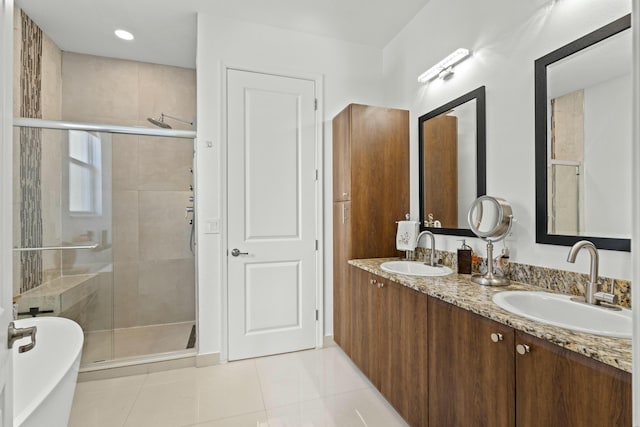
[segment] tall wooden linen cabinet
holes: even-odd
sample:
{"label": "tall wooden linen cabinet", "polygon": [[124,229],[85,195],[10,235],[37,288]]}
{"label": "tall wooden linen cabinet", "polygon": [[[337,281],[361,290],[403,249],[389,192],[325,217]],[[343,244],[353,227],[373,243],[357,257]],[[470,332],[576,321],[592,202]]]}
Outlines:
{"label": "tall wooden linen cabinet", "polygon": [[334,267],[333,286],[334,340],[347,354],[351,355],[351,309],[352,285],[347,260],[352,259],[391,257],[399,255],[395,245],[396,221],[404,219],[409,210],[409,111],[355,104],[350,104],[333,119],[333,231]]}

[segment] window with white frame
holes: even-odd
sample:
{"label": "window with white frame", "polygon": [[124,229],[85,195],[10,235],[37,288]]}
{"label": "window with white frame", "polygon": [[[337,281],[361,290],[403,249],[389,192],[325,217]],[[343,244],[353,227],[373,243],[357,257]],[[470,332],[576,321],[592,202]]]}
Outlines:
{"label": "window with white frame", "polygon": [[69,213],[79,215],[101,215],[102,211],[102,157],[100,136],[89,132],[83,131],[69,130]]}

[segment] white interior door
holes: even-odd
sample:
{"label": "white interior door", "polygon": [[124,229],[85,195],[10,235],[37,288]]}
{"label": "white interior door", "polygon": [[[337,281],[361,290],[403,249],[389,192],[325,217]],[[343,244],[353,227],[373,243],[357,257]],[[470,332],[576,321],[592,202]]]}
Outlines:
{"label": "white interior door", "polygon": [[12,352],[7,349],[7,331],[9,322],[13,319],[12,310],[12,179],[12,129],[13,115],[12,110],[13,94],[13,0],[2,0],[2,8],[0,12],[0,138],[0,426],[9,426],[13,425]]}
{"label": "white interior door", "polygon": [[315,81],[236,70],[227,71],[228,199],[228,359],[234,360],[306,349],[315,347],[316,307],[316,182]]}

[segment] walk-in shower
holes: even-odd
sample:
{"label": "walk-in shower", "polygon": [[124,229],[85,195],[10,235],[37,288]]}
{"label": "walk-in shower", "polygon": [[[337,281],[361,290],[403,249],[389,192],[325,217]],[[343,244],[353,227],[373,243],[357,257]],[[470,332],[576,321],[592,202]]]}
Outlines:
{"label": "walk-in shower", "polygon": [[139,362],[150,356],[172,358],[194,354],[196,345],[195,300],[195,257],[191,246],[193,215],[193,151],[194,131],[88,124],[33,119],[16,119],[14,123],[14,290],[16,315],[20,318],[31,316],[59,316],[73,319],[83,327],[86,340],[80,367],[88,369]]}

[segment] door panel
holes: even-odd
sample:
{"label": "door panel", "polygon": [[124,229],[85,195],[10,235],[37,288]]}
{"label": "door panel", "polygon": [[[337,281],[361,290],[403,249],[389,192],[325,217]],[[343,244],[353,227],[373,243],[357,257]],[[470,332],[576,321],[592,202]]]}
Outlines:
{"label": "door panel", "polygon": [[246,174],[245,194],[248,211],[258,213],[254,215],[246,215],[246,240],[265,238],[280,239],[299,238],[300,201],[299,176],[300,169],[299,154],[300,137],[299,126],[300,115],[298,114],[301,100],[299,94],[268,91],[252,88],[245,88],[245,152]]}
{"label": "door panel", "polygon": [[[228,238],[229,246],[228,269],[229,359],[233,360],[311,348],[315,346],[316,308],[316,197],[315,82],[307,80],[229,69],[227,82],[228,140]],[[233,255],[232,249],[238,249],[237,257]]]}
{"label": "door panel", "polygon": [[[245,334],[266,333],[291,328],[300,327],[300,297],[301,293],[300,268],[299,262],[279,262],[275,263],[262,263],[246,264],[245,290],[246,310],[246,327]],[[278,307],[277,311],[273,308],[276,303]]]}

